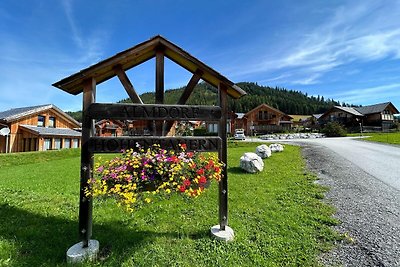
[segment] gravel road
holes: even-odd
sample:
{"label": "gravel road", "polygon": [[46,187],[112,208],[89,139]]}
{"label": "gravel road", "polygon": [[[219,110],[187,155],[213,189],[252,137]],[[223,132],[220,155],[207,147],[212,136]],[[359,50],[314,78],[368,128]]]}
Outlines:
{"label": "gravel road", "polygon": [[[307,162],[308,167],[320,177],[319,183],[330,188],[326,195],[326,201],[336,207],[337,211],[335,215],[341,222],[335,229],[347,236],[334,250],[321,256],[321,262],[327,266],[400,266],[400,174],[399,170],[400,152],[400,147],[391,146],[388,150],[382,150],[382,145],[346,139],[338,140],[320,139],[322,140],[309,140],[297,142],[303,146],[303,154]],[[376,156],[380,153],[389,154],[387,159],[376,157],[380,160],[372,158],[371,153]]]}

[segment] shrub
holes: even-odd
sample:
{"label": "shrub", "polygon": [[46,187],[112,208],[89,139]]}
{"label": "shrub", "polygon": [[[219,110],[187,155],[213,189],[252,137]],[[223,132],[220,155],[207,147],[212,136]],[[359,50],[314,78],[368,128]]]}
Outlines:
{"label": "shrub", "polygon": [[325,125],[325,127],[320,131],[328,137],[343,137],[347,135],[347,133],[346,131],[339,123],[335,122],[330,122]]}

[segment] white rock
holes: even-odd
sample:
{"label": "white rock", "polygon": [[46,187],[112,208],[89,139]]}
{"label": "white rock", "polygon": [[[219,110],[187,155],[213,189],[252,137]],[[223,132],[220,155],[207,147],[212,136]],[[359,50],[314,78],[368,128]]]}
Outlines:
{"label": "white rock", "polygon": [[269,146],[269,147],[272,153],[277,152],[282,152],[284,149],[283,145],[279,144],[272,144],[270,145]]}
{"label": "white rock", "polygon": [[263,158],[267,158],[271,156],[271,151],[269,147],[267,145],[263,144],[256,147],[256,154],[263,159]]}
{"label": "white rock", "polygon": [[251,173],[255,173],[263,170],[264,164],[263,160],[255,153],[250,152],[246,152],[240,159],[240,167],[247,172]]}

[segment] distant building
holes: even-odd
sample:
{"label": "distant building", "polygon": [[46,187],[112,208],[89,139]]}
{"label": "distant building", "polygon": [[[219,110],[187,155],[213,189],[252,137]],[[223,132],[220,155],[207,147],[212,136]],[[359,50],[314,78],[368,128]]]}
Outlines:
{"label": "distant building", "polygon": [[97,136],[122,136],[124,133],[125,128],[125,124],[118,120],[104,119],[95,123],[96,135]]}
{"label": "distant building", "polygon": [[7,127],[11,130],[9,136],[0,136],[0,153],[6,153],[6,147],[9,152],[43,151],[53,149],[72,148],[76,148],[80,147],[80,142],[81,134],[78,130],[80,129],[80,125],[77,121],[57,107],[51,104],[37,106],[16,108],[0,112],[0,128]]}
{"label": "distant building", "polygon": [[394,114],[398,114],[399,112],[395,106],[390,102],[383,103],[372,105],[360,107],[347,107],[335,106],[330,109],[323,114],[318,120],[321,125],[334,121],[338,122],[348,128],[355,127],[359,127],[360,122],[364,126],[376,127],[382,130],[391,128],[394,123]]}
{"label": "distant building", "polygon": [[262,104],[249,111],[242,116],[238,116],[234,124],[237,125],[237,128],[243,128],[247,135],[267,133],[274,132],[278,132],[291,129],[293,123],[292,121],[292,117],[279,110],[272,107],[266,104]]}
{"label": "distant building", "polygon": [[310,127],[313,123],[313,116],[311,115],[288,115],[293,118],[292,121],[292,127],[297,128],[305,128]]}

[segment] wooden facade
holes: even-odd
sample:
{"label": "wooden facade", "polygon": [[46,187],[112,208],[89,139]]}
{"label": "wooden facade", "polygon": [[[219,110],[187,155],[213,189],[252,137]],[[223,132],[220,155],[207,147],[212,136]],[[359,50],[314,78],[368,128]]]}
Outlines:
{"label": "wooden facade", "polygon": [[246,134],[246,135],[263,134],[263,133],[278,132],[286,130],[290,130],[292,125],[292,117],[279,110],[272,107],[266,104],[262,104],[257,107],[249,111],[242,116],[238,116],[235,122],[235,129],[244,129]]}
{"label": "wooden facade", "polygon": [[[195,150],[206,151],[218,151],[219,158],[225,165],[222,172],[223,177],[219,184],[219,229],[224,232],[228,225],[228,178],[226,165],[227,161],[227,131],[225,126],[227,122],[227,96],[238,98],[246,94],[243,90],[232,82],[179,47],[160,36],[156,36],[147,41],[142,43],[85,69],[52,85],[74,95],[83,92],[83,113],[82,136],[80,198],[79,221],[79,233],[82,240],[82,247],[87,248],[92,234],[92,199],[86,197],[84,191],[90,178],[93,167],[93,153],[110,153],[122,148],[135,148],[136,143],[141,141],[144,146],[154,143],[173,148],[182,141]],[[108,138],[94,137],[94,119],[139,120],[149,121],[149,129],[151,136],[136,136]],[[144,105],[126,74],[127,70],[144,62],[155,57],[155,105]],[[165,56],[193,74],[176,105],[164,105],[164,60]],[[175,121],[207,120],[218,121],[219,129],[218,137],[189,138],[166,137]],[[108,80],[116,75],[134,104],[96,104],[96,85]],[[218,107],[190,106],[184,105],[200,79],[205,81],[218,88]]]}
{"label": "wooden facade", "polygon": [[399,112],[395,106],[391,102],[387,102],[378,104],[360,107],[347,107],[335,106],[330,109],[323,114],[318,120],[322,126],[329,122],[337,122],[341,124],[347,128],[358,128],[360,123],[364,126],[378,127],[382,130],[392,127],[395,121],[394,114],[398,114]]}
{"label": "wooden facade", "polygon": [[123,136],[126,131],[126,127],[124,122],[117,120],[104,119],[99,121],[95,123],[96,132],[96,136],[107,136],[111,137],[112,136]]}
{"label": "wooden facade", "polygon": [[[80,132],[75,130],[81,127],[79,123],[54,105],[47,105],[19,108],[9,110],[0,113],[0,121],[3,126],[7,126],[10,130],[9,137],[0,136],[0,153],[11,152],[44,151],[44,150],[67,148],[76,148],[80,147]],[[5,144],[8,138],[8,145]],[[8,151],[5,150],[7,146]]]}

